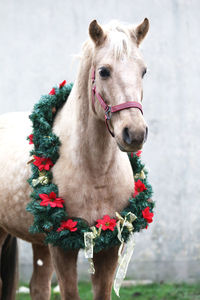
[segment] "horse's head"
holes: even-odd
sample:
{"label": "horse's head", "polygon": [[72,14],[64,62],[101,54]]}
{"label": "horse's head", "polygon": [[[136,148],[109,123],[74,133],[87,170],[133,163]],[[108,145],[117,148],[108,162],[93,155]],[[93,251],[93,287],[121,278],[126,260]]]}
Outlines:
{"label": "horse's head", "polygon": [[[95,73],[95,81],[96,93],[100,95],[107,105],[114,106],[131,101],[137,102],[141,104],[143,92],[142,87],[142,78],[146,72],[146,68],[139,49],[139,45],[144,38],[149,28],[149,19],[145,19],[138,27],[130,26],[123,26],[118,23],[112,23],[102,28],[95,20],[90,24],[89,33],[94,45],[92,68],[91,72]],[[140,109],[136,107],[131,107],[116,112],[112,114],[112,118],[108,122],[109,127],[115,138],[120,149],[127,152],[136,151],[142,148],[143,143],[147,140],[148,129]],[[104,120],[104,111],[96,98],[93,104],[93,112],[97,118]]]}

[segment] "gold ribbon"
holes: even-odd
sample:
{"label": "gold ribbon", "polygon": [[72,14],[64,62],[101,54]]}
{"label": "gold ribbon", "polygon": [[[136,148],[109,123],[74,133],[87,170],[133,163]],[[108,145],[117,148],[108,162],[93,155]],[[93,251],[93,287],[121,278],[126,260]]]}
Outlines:
{"label": "gold ribbon", "polygon": [[135,179],[142,178],[140,179],[145,179],[146,177],[145,172],[144,174],[144,169],[142,169],[140,173],[136,173],[134,176]]}
{"label": "gold ribbon", "polygon": [[49,180],[47,176],[46,177],[46,173],[45,171],[41,171],[40,173],[39,171],[39,177],[37,179],[33,179],[32,182],[33,187],[37,186],[40,182],[41,185],[45,185],[49,183]]}
{"label": "gold ribbon", "polygon": [[128,241],[125,247],[123,256],[119,258],[121,258],[119,262],[119,264],[117,272],[115,276],[114,285],[114,290],[117,296],[119,297],[119,291],[122,283],[126,275],[129,263],[131,259],[134,249],[135,244],[134,240],[134,236],[133,233],[131,233]]}
{"label": "gold ribbon", "polygon": [[93,260],[93,250],[95,243],[94,244],[94,239],[99,236],[100,236],[101,232],[101,225],[98,230],[97,230],[95,226],[92,226],[91,228],[92,232],[84,232],[84,242],[85,246],[84,253],[85,251],[85,256],[88,260],[90,265],[89,272],[91,274],[95,274],[95,270]]}
{"label": "gold ribbon", "polygon": [[[133,223],[136,219],[137,218],[133,213],[129,212],[124,218],[117,212],[116,211],[116,215],[118,219],[117,225],[118,233],[118,238],[121,243],[118,253],[119,258],[118,260],[119,264],[117,272],[115,277],[114,284],[114,290],[117,296],[119,297],[119,291],[122,283],[126,275],[127,270],[134,248],[133,228],[134,229],[132,222]],[[122,232],[125,225],[129,230],[130,234],[129,240],[125,247],[123,256],[122,257],[122,252],[124,245],[124,241],[122,237]]]}

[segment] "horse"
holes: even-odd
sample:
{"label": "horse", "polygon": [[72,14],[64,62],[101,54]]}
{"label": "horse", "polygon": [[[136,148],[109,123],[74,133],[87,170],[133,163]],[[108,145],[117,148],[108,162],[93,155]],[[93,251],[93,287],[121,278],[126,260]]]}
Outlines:
{"label": "horse", "polygon": [[[78,74],[67,101],[56,116],[53,125],[53,131],[59,138],[61,142],[59,159],[52,168],[53,180],[59,189],[59,195],[64,199],[68,215],[83,218],[92,226],[96,220],[106,215],[114,217],[116,211],[120,211],[128,204],[128,200],[133,193],[134,187],[134,176],[128,159],[127,152],[135,152],[141,149],[147,138],[148,130],[144,117],[137,105],[112,113],[112,117],[105,126],[105,113],[97,98],[99,94],[105,105],[117,106],[134,100],[140,106],[143,96],[142,79],[147,70],[139,48],[140,44],[148,32],[149,26],[149,20],[145,18],[142,23],[136,26],[123,24],[115,20],[102,27],[95,19],[89,24],[89,38],[83,45]],[[31,234],[28,229],[33,222],[33,216],[25,210],[30,198],[31,189],[27,182],[30,175],[30,167],[26,164],[30,159],[29,154],[32,146],[27,142],[26,137],[32,132],[28,112],[14,112],[5,114],[0,117],[0,162],[1,166],[0,179],[0,243],[1,255],[4,254],[6,240],[11,239],[12,258],[16,258],[16,241],[11,237],[17,237],[32,243],[34,268],[30,284],[30,292],[32,300],[50,300],[52,272],[56,271],[62,299],[79,300],[77,283],[77,262],[78,250],[65,251],[58,247],[44,244],[44,234]],[[118,246],[94,254],[95,274],[91,275],[94,299],[98,300],[102,299],[107,300],[111,299],[111,290],[118,259]],[[16,264],[14,259],[9,274],[14,274],[10,284],[4,282],[6,276],[0,276],[1,300],[15,299],[14,289],[16,285]],[[96,95],[91,94],[95,80]],[[42,260],[43,264],[38,264],[38,260]],[[8,241],[6,250],[10,249]],[[6,289],[11,291],[6,295]]]}

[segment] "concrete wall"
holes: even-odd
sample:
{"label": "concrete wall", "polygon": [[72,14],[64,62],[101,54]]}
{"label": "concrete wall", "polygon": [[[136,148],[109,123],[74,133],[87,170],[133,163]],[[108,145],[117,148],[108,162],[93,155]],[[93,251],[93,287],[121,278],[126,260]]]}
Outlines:
{"label": "concrete wall", "polygon": [[[200,145],[199,139],[200,123],[199,113],[200,57],[199,53],[200,45],[199,33],[200,23],[200,2],[196,0],[106,0],[84,0],[78,1],[61,0],[57,1],[49,0],[18,0],[0,1],[0,8],[0,113],[11,111],[31,110],[33,104],[39,99],[41,94],[48,92],[53,84],[61,82],[62,80],[73,81],[76,73],[77,64],[72,64],[73,54],[77,54],[80,50],[81,44],[87,37],[87,30],[89,22],[96,17],[100,23],[105,23],[111,19],[117,19],[131,23],[141,22],[144,17],[148,17],[151,24],[150,33],[142,46],[145,59],[148,66],[148,72],[144,80],[144,104],[145,116],[149,124],[150,129],[148,141],[144,148],[143,158],[150,171],[150,179],[154,188],[154,197],[156,201],[155,220],[148,230],[136,235],[136,246],[134,255],[129,269],[128,276],[136,279],[143,279],[181,281],[200,280],[200,224],[199,220],[200,212],[199,198],[200,193],[199,174],[200,165],[199,161]],[[30,271],[30,259],[31,255],[28,244],[20,243],[21,278],[26,279]],[[82,273],[87,272],[83,259],[80,258]]]}

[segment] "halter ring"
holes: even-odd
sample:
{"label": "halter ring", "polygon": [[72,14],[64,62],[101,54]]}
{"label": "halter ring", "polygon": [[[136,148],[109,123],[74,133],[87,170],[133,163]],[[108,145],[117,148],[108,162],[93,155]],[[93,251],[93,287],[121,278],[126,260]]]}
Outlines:
{"label": "halter ring", "polygon": [[106,119],[109,120],[110,120],[112,116],[111,107],[112,106],[108,106],[107,110],[105,111]]}

